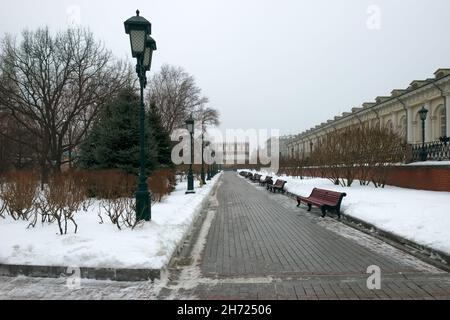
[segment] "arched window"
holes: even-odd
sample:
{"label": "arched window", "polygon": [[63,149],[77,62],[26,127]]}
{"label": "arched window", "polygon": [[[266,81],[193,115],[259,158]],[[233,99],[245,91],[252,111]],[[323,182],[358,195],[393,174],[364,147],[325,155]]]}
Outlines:
{"label": "arched window", "polygon": [[379,130],[380,126],[380,122],[379,119],[373,119],[371,122],[371,128],[375,129],[378,128]]}
{"label": "arched window", "polygon": [[439,132],[439,136],[442,137],[447,135],[446,118],[446,111],[444,107],[445,106],[440,106],[440,107],[437,114],[438,118],[438,124]]}

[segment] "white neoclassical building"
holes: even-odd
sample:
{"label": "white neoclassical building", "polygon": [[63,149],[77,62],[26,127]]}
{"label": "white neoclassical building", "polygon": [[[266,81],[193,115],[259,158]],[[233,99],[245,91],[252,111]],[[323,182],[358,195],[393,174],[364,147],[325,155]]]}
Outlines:
{"label": "white neoclassical building", "polygon": [[429,112],[425,122],[425,142],[437,141],[441,137],[450,135],[450,69],[439,69],[434,73],[434,77],[424,80],[414,80],[407,89],[394,89],[389,96],[378,96],[374,102],[367,102],[327,121],[299,134],[289,142],[281,155],[285,157],[304,157],[309,154],[319,140],[331,131],[347,127],[351,125],[364,124],[372,126],[381,126],[394,130],[403,136],[408,144],[422,143],[422,126],[418,111],[424,106]]}
{"label": "white neoclassical building", "polygon": [[248,164],[250,160],[250,142],[234,142],[232,143],[224,143],[219,146],[224,148],[222,149],[223,155],[223,163],[227,165],[244,164]]}

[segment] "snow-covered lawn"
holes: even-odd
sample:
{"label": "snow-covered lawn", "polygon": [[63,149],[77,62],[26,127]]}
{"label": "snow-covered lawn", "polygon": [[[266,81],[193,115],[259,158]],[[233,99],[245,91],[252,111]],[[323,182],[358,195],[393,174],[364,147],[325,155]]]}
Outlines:
{"label": "snow-covered lawn", "polygon": [[73,234],[73,229],[66,235],[59,235],[57,224],[45,225],[37,224],[35,228],[27,229],[28,223],[23,221],[15,221],[10,218],[0,219],[0,264],[14,264],[60,266],[111,268],[134,268],[159,269],[165,267],[175,250],[189,230],[195,218],[220,176],[216,175],[207,185],[197,189],[195,194],[186,195],[186,181],[176,186],[176,190],[159,203],[152,205],[152,221],[148,222],[134,230],[127,229],[119,230],[115,225],[111,224],[107,217],[103,217],[104,223],[100,224],[98,215],[99,205],[98,201],[91,206],[88,212],[78,212],[75,217],[79,227],[77,234]]}
{"label": "snow-covered lawn", "polygon": [[[388,231],[420,244],[425,245],[437,250],[450,254],[450,192],[442,192],[415,190],[389,186],[382,189],[371,186],[360,186],[359,181],[355,181],[350,188],[337,186],[327,179],[316,178],[302,179],[295,177],[284,176],[280,178],[287,181],[286,190],[294,194],[305,196],[309,196],[314,187],[348,193],[343,201],[341,211],[345,214],[367,222],[382,230]],[[275,180],[278,176],[270,174]],[[267,173],[261,172],[264,178]]]}

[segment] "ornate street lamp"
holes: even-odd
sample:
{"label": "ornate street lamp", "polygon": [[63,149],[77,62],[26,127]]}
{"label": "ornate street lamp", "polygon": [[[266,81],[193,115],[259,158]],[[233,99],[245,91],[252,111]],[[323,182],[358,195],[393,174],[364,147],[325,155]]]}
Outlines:
{"label": "ornate street lamp", "polygon": [[[206,175],[206,180],[209,181],[211,180],[211,171],[210,164],[208,164]],[[207,141],[205,143],[205,147],[207,147],[211,145],[211,142]]]}
{"label": "ornate street lamp", "polygon": [[209,163],[208,165],[207,172],[207,176],[206,180],[209,181],[211,180],[211,169]]}
{"label": "ornate street lamp", "polygon": [[139,78],[140,88],[140,112],[139,116],[140,130],[140,167],[138,187],[135,194],[136,198],[136,214],[137,220],[142,220],[149,221],[151,217],[150,194],[147,181],[146,169],[145,165],[146,161],[145,116],[144,95],[143,91],[147,83],[146,72],[150,70],[151,66],[153,51],[156,51],[156,42],[150,37],[151,31],[151,23],[147,20],[139,15],[139,10],[136,10],[136,16],[132,17],[124,22],[125,31],[130,37],[130,43],[133,58],[137,59],[136,71]]}
{"label": "ornate street lamp", "polygon": [[205,148],[204,141],[203,125],[203,120],[202,122],[202,126],[201,131],[202,129],[202,133],[201,140],[202,138],[201,144],[202,142],[201,166],[201,177],[202,185],[205,185],[206,183],[205,178],[204,161],[204,146]]}
{"label": "ornate street lamp", "polygon": [[427,152],[425,148],[425,121],[427,117],[428,110],[424,107],[423,107],[418,111],[419,115],[422,122],[422,147],[420,153],[420,160],[422,161],[426,161],[427,159]]}
{"label": "ornate street lamp", "polygon": [[195,193],[194,188],[193,173],[192,168],[194,160],[194,146],[193,142],[194,138],[194,121],[191,114],[189,118],[185,121],[186,127],[190,135],[191,158],[188,174],[187,185],[187,189],[186,194],[191,194]]}

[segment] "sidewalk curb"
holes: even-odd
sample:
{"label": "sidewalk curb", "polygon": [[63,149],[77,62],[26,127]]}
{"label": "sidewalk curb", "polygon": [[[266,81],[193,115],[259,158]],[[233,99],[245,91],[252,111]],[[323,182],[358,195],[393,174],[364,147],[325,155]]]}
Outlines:
{"label": "sidewalk curb", "polygon": [[169,261],[165,267],[165,271],[173,265],[177,263],[182,255],[182,253],[191,248],[194,244],[192,240],[196,238],[207,215],[206,216],[207,211],[206,210],[209,206],[210,201],[210,197],[215,193],[219,185],[219,182],[222,176],[222,173],[220,173],[218,178],[208,194],[202,201],[201,205],[196,216],[187,230],[185,234],[176,249],[173,253]]}
{"label": "sidewalk curb", "polygon": [[83,279],[108,280],[115,281],[128,281],[132,282],[143,281],[151,281],[162,278],[167,272],[168,267],[172,264],[174,259],[180,253],[189,241],[195,231],[198,224],[203,222],[205,215],[203,213],[208,205],[210,196],[214,193],[217,188],[221,175],[220,175],[209,192],[202,201],[199,208],[195,214],[194,219],[177,246],[165,266],[160,269],[140,269],[118,268],[98,268],[84,267],[54,266],[24,265],[0,264],[0,276],[6,276],[13,277],[22,276],[48,278],[59,278],[63,277],[70,278],[74,278],[74,270],[79,271],[79,276]]}
{"label": "sidewalk curb", "polygon": [[10,265],[0,264],[0,276],[5,276],[14,277],[21,276],[47,278],[62,278],[60,277],[72,278],[78,275],[74,273],[74,270],[79,270],[79,276],[83,279],[108,280],[115,281],[146,281],[159,279],[161,275],[161,269],[127,269],[105,268],[95,268],[85,267],[75,268],[59,266],[18,265]]}

